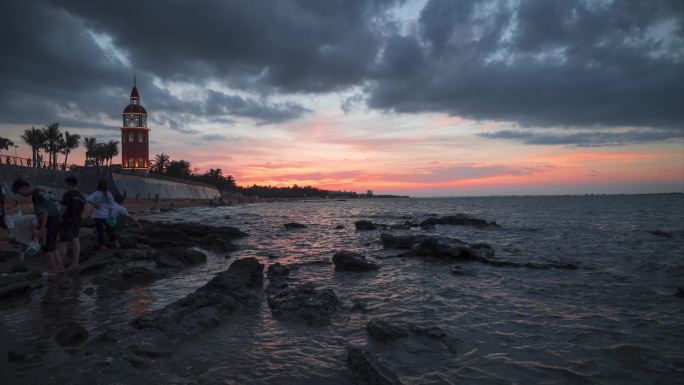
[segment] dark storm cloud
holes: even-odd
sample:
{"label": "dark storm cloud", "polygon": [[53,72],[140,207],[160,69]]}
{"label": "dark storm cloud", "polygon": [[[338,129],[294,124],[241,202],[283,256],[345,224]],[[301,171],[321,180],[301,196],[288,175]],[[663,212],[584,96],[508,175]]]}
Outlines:
{"label": "dark storm cloud", "polygon": [[[353,88],[363,90],[342,103],[345,111],[363,99],[370,108],[401,112],[441,112],[478,120],[512,121],[524,126],[589,126],[682,129],[684,125],[684,4],[680,1],[636,1],[548,0],[429,1],[421,12],[415,26],[404,28],[386,12],[402,0],[283,0],[225,1],[221,0],[148,2],[134,1],[11,0],[0,2],[0,41],[4,49],[0,67],[0,123],[36,124],[57,119],[66,124],[101,123],[102,115],[116,119],[129,91],[132,67],[136,69],[143,102],[153,120],[180,132],[200,134],[192,122],[229,123],[241,116],[262,124],[280,123],[309,113],[304,105],[287,100],[288,95],[308,96]],[[165,89],[171,81],[190,85],[203,92],[190,98]]]}
{"label": "dark storm cloud", "polygon": [[165,78],[203,82],[209,77],[220,78],[235,86],[274,89],[288,92],[311,91],[317,92],[343,88],[363,80],[380,44],[372,19],[382,7],[393,2],[378,0],[338,0],[326,1],[304,0],[201,1],[143,2],[132,0],[102,2],[55,0],[56,4],[82,19],[86,25],[96,31],[110,35],[117,46],[124,47],[138,66],[154,69],[155,73]]}
{"label": "dark storm cloud", "polygon": [[682,42],[684,3],[680,1],[546,1],[524,0],[519,3],[504,1],[464,1],[430,0],[421,12],[418,33],[389,41],[380,61],[378,79],[369,88],[368,102],[371,107],[402,112],[441,112],[479,120],[497,120],[512,121],[531,126],[649,126],[682,128],[684,124],[684,46]]}
{"label": "dark storm cloud", "polygon": [[[215,65],[212,57],[193,56],[193,50],[187,46],[195,44],[195,50],[199,49],[200,42],[208,37],[190,36],[189,31],[198,31],[203,23],[200,19],[189,19],[187,10],[180,14],[172,7],[156,7],[147,14],[138,2],[117,4],[118,13],[106,16],[104,21],[96,19],[110,11],[106,3],[100,3],[102,13],[98,13],[96,8],[80,9],[88,3],[8,0],[0,3],[0,41],[4,50],[0,66],[0,123],[36,124],[56,120],[70,126],[85,125],[92,127],[100,125],[97,120],[104,116],[117,119],[130,89],[132,69],[120,60],[114,52],[97,44],[92,32],[101,37],[112,38],[111,45],[119,49],[138,71],[138,83],[146,108],[155,114],[150,119],[182,121],[186,123],[171,126],[179,131],[190,133],[198,131],[187,126],[188,121],[204,117],[214,121],[227,121],[220,114],[251,118],[260,123],[275,123],[299,117],[309,110],[296,103],[271,103],[262,97],[258,99],[228,95],[216,92],[209,94],[205,102],[185,100],[160,87],[152,81],[155,77],[165,80],[180,80],[197,82],[199,87],[212,79],[208,71],[189,71],[198,65],[207,68]],[[233,55],[223,46],[224,36],[213,37],[214,48],[229,57]],[[117,28],[124,25],[124,29],[138,37],[126,44],[127,36],[117,36]],[[160,23],[173,30],[177,36],[169,35],[165,29],[149,30],[150,24]],[[233,36],[238,43],[249,45],[238,33]],[[207,4],[206,13],[217,11]],[[236,68],[242,67],[238,60],[233,62]],[[181,20],[192,21],[183,26]],[[181,35],[189,39],[182,43]],[[203,30],[207,35],[213,31]],[[141,18],[133,20],[132,15]]]}
{"label": "dark storm cloud", "polygon": [[543,132],[528,130],[505,130],[493,132],[479,133],[479,136],[492,139],[504,139],[518,141],[528,144],[537,145],[566,145],[584,147],[611,146],[619,146],[631,144],[655,142],[674,140],[681,140],[684,136],[684,131],[680,129],[641,129],[643,130],[615,131],[597,131],[573,133],[555,132]]}

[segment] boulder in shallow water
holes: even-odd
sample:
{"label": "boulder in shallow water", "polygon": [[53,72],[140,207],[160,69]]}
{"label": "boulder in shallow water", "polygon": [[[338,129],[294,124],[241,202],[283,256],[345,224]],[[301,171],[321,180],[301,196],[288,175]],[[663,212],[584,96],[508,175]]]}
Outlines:
{"label": "boulder in shallow water", "polygon": [[295,222],[289,222],[291,223],[286,223],[283,225],[286,229],[290,230],[291,229],[300,229],[307,228],[307,226],[303,224]]}
{"label": "boulder in shallow water", "polygon": [[653,235],[656,236],[664,238],[674,238],[673,234],[669,232],[661,230],[649,230],[648,232]]}
{"label": "boulder in shallow water", "polygon": [[369,335],[374,338],[379,340],[386,341],[392,340],[409,336],[407,328],[404,324],[394,323],[396,322],[390,322],[383,318],[377,317],[373,317],[367,324],[366,328]]}
{"label": "boulder in shallow water", "polygon": [[364,349],[353,347],[348,350],[347,365],[351,372],[355,383],[359,385],[400,385],[401,383],[396,374],[387,368],[380,360]]}
{"label": "boulder in shallow water", "polygon": [[235,261],[229,269],[218,274],[206,284],[187,296],[164,307],[134,320],[131,325],[138,329],[155,328],[161,330],[168,338],[175,338],[195,334],[217,324],[242,305],[255,302],[261,289],[263,278],[263,266],[254,258],[243,258]]}
{"label": "boulder in shallow water", "polygon": [[267,272],[267,277],[269,280],[269,285],[266,290],[268,294],[273,294],[281,290],[285,289],[288,285],[287,278],[291,270],[286,266],[279,263],[269,265]]}
{"label": "boulder in shallow water", "polygon": [[496,222],[492,222],[477,218],[471,216],[466,214],[456,214],[456,215],[441,217],[435,217],[429,218],[421,222],[420,226],[424,228],[429,228],[435,225],[456,225],[463,226],[486,227],[499,227]]}
{"label": "boulder in shallow water", "polygon": [[476,275],[475,273],[461,266],[451,266],[451,272],[453,275],[462,276],[472,276]]}
{"label": "boulder in shallow water", "polygon": [[373,230],[377,229],[376,225],[372,222],[367,220],[361,220],[354,223],[356,230],[366,231],[367,230]]}
{"label": "boulder in shallow water", "polygon": [[683,287],[679,286],[681,287],[677,287],[677,291],[673,294],[675,297],[684,298],[684,287]]}
{"label": "boulder in shallow water", "polygon": [[379,266],[373,262],[368,260],[362,255],[347,251],[340,251],[333,255],[333,262],[337,271],[367,271],[378,270]]}
{"label": "boulder in shallow water", "polygon": [[86,329],[75,323],[69,325],[63,329],[59,331],[55,338],[58,344],[63,347],[73,347],[78,346],[82,344],[86,341],[88,337],[88,333]]}
{"label": "boulder in shallow water", "polygon": [[299,319],[303,320],[310,325],[327,325],[330,321],[331,317],[339,308],[340,302],[332,289],[318,289],[311,282],[294,287],[285,289],[273,297],[269,298],[269,306],[275,318],[284,319]]}

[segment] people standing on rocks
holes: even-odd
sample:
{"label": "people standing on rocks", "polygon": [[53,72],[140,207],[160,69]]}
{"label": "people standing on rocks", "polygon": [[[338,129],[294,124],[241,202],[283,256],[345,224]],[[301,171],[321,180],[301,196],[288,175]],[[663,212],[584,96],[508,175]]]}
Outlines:
{"label": "people standing on rocks", "polygon": [[64,272],[63,264],[59,253],[56,249],[56,242],[59,230],[60,222],[59,210],[52,196],[43,190],[32,188],[28,182],[21,179],[18,179],[13,182],[12,189],[13,193],[18,194],[24,197],[31,197],[36,217],[38,221],[34,234],[34,239],[43,240],[41,243],[44,252],[48,260],[49,268],[49,272],[53,274]]}
{"label": "people standing on rocks", "polygon": [[106,250],[104,238],[104,233],[107,232],[110,241],[114,243],[115,248],[120,248],[119,243],[116,237],[115,231],[111,227],[107,225],[107,221],[112,222],[111,215],[112,207],[114,203],[114,199],[112,195],[108,190],[108,186],[106,180],[100,180],[97,184],[97,191],[94,192],[87,197],[87,201],[93,205],[96,209],[91,216],[95,223],[99,250]]}
{"label": "people standing on rocks", "polygon": [[69,177],[65,179],[65,185],[67,190],[63,195],[61,203],[60,215],[62,219],[62,224],[60,234],[60,241],[58,244],[58,249],[62,260],[66,257],[68,243],[71,243],[72,251],[72,262],[70,268],[74,268],[79,266],[80,253],[81,249],[79,236],[82,220],[81,221],[86,202],[85,198],[78,189],[78,182],[76,177]]}
{"label": "people standing on rocks", "polygon": [[[121,205],[125,198],[123,197],[117,197],[113,206],[112,207],[111,216],[117,219],[117,223],[122,225],[126,221],[130,222],[134,224],[142,231],[143,229],[142,224],[132,215],[128,211],[125,207]],[[117,226],[113,229],[116,230],[123,226]]]}

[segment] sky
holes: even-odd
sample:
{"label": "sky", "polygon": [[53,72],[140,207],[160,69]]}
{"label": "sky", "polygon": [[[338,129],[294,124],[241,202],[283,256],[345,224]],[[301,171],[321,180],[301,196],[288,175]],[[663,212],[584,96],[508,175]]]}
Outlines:
{"label": "sky", "polygon": [[[22,157],[31,153],[19,138],[24,129],[58,120],[62,129],[101,140],[120,139],[121,112],[128,102],[134,71],[143,106],[148,110],[151,155],[167,152],[173,159],[187,159],[199,172],[218,167],[244,185],[311,185],[323,188],[418,196],[684,192],[684,5],[683,1],[513,0],[426,0],[414,1],[368,0],[133,1],[5,0],[0,3],[0,38],[3,50],[0,66],[0,135],[14,140]],[[83,162],[83,148],[69,156],[75,162]]]}

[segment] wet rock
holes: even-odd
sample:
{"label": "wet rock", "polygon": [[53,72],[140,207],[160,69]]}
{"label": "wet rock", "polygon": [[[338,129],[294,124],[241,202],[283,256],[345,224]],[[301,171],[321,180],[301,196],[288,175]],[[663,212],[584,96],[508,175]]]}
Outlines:
{"label": "wet rock", "polygon": [[462,267],[463,266],[452,266],[451,271],[452,275],[463,276],[472,276],[476,275],[475,273]]}
{"label": "wet rock", "polygon": [[9,250],[0,250],[0,261],[3,262],[16,258],[18,259],[19,255],[19,251]]}
{"label": "wet rock", "polygon": [[158,250],[158,252],[154,254],[153,258],[158,267],[163,268],[183,268],[183,267],[206,263],[206,255],[198,250],[192,249],[163,248]]}
{"label": "wet rock", "polygon": [[359,385],[399,385],[401,383],[396,374],[387,368],[380,360],[364,349],[354,347],[349,349],[347,359],[347,365],[351,372],[355,383]]}
{"label": "wet rock", "polygon": [[427,236],[419,235],[414,235],[398,236],[390,234],[384,233],[381,236],[381,240],[383,243],[385,248],[410,249],[412,245],[421,241],[427,238]]}
{"label": "wet rock", "polygon": [[91,287],[86,288],[83,293],[89,296],[91,296],[95,293],[95,289],[91,286]]}
{"label": "wet rock", "polygon": [[661,230],[650,230],[647,232],[655,236],[665,238],[674,238],[673,234],[670,232],[665,231]]}
{"label": "wet rock", "polygon": [[366,328],[369,335],[375,339],[387,341],[409,336],[406,326],[402,324],[392,323],[382,318],[376,317],[368,321]]}
{"label": "wet rock", "polygon": [[675,294],[673,294],[673,296],[681,298],[684,298],[684,287],[680,287],[682,286],[678,287],[677,286],[677,290]]}
{"label": "wet rock", "polygon": [[347,251],[340,251],[333,255],[333,262],[337,271],[370,271],[379,269],[378,265],[371,261],[369,261],[362,255]]}
{"label": "wet rock", "polygon": [[282,290],[288,286],[287,278],[291,270],[286,266],[279,263],[275,263],[270,265],[267,271],[267,277],[269,280],[269,285],[266,290],[269,294],[273,294],[281,290]]}
{"label": "wet rock", "polygon": [[356,230],[364,231],[369,230],[373,230],[377,229],[376,225],[372,222],[367,220],[361,220],[354,223]]}
{"label": "wet rock", "polygon": [[16,296],[23,295],[28,293],[32,290],[32,286],[30,282],[24,281],[13,283],[0,287],[0,300],[5,300]]}
{"label": "wet rock", "polygon": [[256,302],[263,281],[263,266],[254,258],[243,258],[235,261],[229,269],[218,274],[206,284],[187,296],[164,307],[132,321],[131,325],[137,329],[155,328],[161,330],[168,338],[175,338],[195,334],[217,324],[241,306]]}
{"label": "wet rock", "polygon": [[525,262],[521,263],[519,262],[499,260],[490,259],[486,258],[476,260],[478,262],[497,267],[525,268],[534,269],[544,270],[557,269],[570,270],[574,270],[578,269],[578,265],[571,263],[547,263]]}
{"label": "wet rock", "polygon": [[432,217],[427,219],[420,223],[420,227],[428,228],[435,225],[457,225],[461,226],[488,227],[499,227],[496,223],[473,217],[469,215],[463,214],[456,214],[456,215],[441,217]]}
{"label": "wet rock", "polygon": [[172,356],[173,344],[164,333],[156,329],[144,329],[135,334],[133,341],[128,347],[131,352],[138,356],[155,359],[162,357]]}
{"label": "wet rock", "polygon": [[367,324],[366,328],[369,335],[377,340],[388,341],[406,337],[410,335],[421,336],[436,340],[443,341],[446,339],[447,335],[442,329],[434,325],[422,325],[406,322],[396,321],[392,321],[379,317],[373,317]]}
{"label": "wet rock", "polygon": [[20,264],[14,264],[12,268],[12,272],[16,273],[27,272],[28,270],[29,269],[25,266]]}
{"label": "wet rock", "polygon": [[295,222],[290,222],[292,223],[287,223],[283,225],[286,229],[290,230],[291,229],[300,229],[307,228],[307,226],[303,224]]}
{"label": "wet rock", "polygon": [[344,226],[340,224],[340,225],[335,226],[335,229],[339,230],[344,229]]}
{"label": "wet rock", "polygon": [[340,304],[339,300],[332,289],[317,289],[312,283],[307,283],[292,288],[288,288],[280,292],[273,297],[269,298],[269,306],[274,317],[281,319],[301,319],[310,325],[327,325],[330,321],[331,316],[337,311]]}
{"label": "wet rock", "polygon": [[353,304],[350,310],[352,312],[359,312],[364,313],[368,312],[368,305],[360,300],[352,300]]}
{"label": "wet rock", "polygon": [[23,351],[15,350],[9,350],[7,354],[8,354],[8,362],[21,362],[25,361],[29,358],[27,353]]}
{"label": "wet rock", "polygon": [[86,329],[77,324],[74,323],[69,325],[60,331],[58,333],[55,337],[56,342],[63,347],[73,347],[78,346],[82,344],[86,341],[88,337],[88,333]]}

